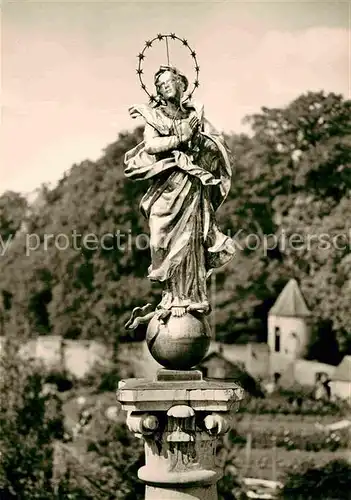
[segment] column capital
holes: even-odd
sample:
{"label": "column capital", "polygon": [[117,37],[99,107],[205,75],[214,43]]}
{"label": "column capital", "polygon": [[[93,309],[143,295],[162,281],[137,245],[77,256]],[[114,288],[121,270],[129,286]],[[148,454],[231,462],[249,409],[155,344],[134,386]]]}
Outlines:
{"label": "column capital", "polygon": [[133,379],[120,381],[117,396],[124,410],[128,411],[127,422],[129,429],[145,441],[145,466],[139,470],[138,477],[146,483],[146,500],[157,500],[167,498],[167,500],[189,500],[193,499],[210,500],[217,500],[216,485],[222,474],[216,464],[216,451],[218,438],[229,430],[233,416],[244,396],[243,390],[236,383],[217,380],[204,380],[197,374],[190,374],[188,381],[182,371],[178,378],[176,370],[166,375],[162,373],[159,380]]}

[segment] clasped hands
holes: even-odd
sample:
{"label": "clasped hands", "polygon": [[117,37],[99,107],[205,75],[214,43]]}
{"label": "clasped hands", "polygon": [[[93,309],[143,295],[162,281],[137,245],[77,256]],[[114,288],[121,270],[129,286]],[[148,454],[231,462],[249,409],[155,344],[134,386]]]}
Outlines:
{"label": "clasped hands", "polygon": [[[175,122],[174,125],[177,137],[179,138],[180,142],[186,142],[190,140],[199,127],[200,121],[196,112],[192,111],[188,118],[180,120],[179,122]],[[136,107],[132,106],[129,109],[130,116],[134,119],[138,117],[140,113]]]}
{"label": "clasped hands", "polygon": [[190,140],[199,127],[200,121],[196,113],[193,111],[187,119],[181,119],[180,123],[174,124],[176,134],[179,138],[181,142],[186,142]]}

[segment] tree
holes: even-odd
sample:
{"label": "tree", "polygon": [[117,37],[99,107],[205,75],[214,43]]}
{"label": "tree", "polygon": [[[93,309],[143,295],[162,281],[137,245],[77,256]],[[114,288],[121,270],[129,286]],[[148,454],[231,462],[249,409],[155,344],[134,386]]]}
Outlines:
{"label": "tree", "polygon": [[[348,221],[351,209],[350,126],[350,102],[333,93],[309,92],[300,96],[284,108],[262,108],[261,112],[247,118],[253,128],[253,135],[230,135],[227,140],[234,157],[234,172],[232,186],[227,200],[219,211],[219,225],[235,239],[238,249],[236,257],[225,269],[216,273],[216,332],[219,338],[228,342],[253,340],[266,341],[267,313],[287,281],[293,277],[298,280],[313,314],[315,337],[314,346],[310,354],[318,359],[324,353],[317,347],[323,344],[326,321],[330,321],[330,331],[337,340],[339,351],[323,361],[335,362],[351,349],[350,329],[351,313],[349,306],[351,264]],[[102,157],[96,162],[87,161],[74,165],[54,189],[43,188],[39,205],[29,207],[26,220],[27,234],[18,232],[8,252],[0,259],[1,287],[11,306],[2,322],[17,320],[19,332],[60,334],[68,338],[99,338],[114,346],[119,341],[130,339],[130,334],[123,329],[132,308],[149,302],[158,303],[161,288],[150,284],[146,277],[150,258],[148,248],[139,248],[140,235],[149,235],[147,224],[139,212],[139,200],[147,188],[146,183],[128,181],[123,174],[123,154],[142,139],[141,129],[131,133],[124,133],[112,144],[107,147]],[[303,239],[303,244],[291,243],[296,235]],[[88,245],[84,238],[93,234]]]}
{"label": "tree", "polygon": [[[341,354],[349,353],[350,341],[349,325],[351,317],[346,305],[350,292],[350,254],[348,216],[351,212],[351,163],[350,144],[351,138],[350,101],[345,101],[340,95],[308,92],[283,109],[262,108],[262,112],[247,118],[255,132],[252,138],[231,137],[231,147],[236,158],[236,169],[230,199],[224,208],[228,226],[239,233],[238,243],[243,249],[226,272],[218,297],[219,318],[226,317],[224,332],[232,328],[234,322],[258,318],[262,326],[254,326],[264,340],[267,311],[289,278],[294,277],[298,279],[314,316],[314,324],[318,338],[319,324],[330,318],[332,331],[336,334]],[[293,240],[296,235],[303,238],[303,244],[298,246]],[[274,248],[264,248],[264,241],[270,245],[275,242]],[[256,237],[259,241],[256,249],[251,249]]]}
{"label": "tree", "polygon": [[0,197],[0,236],[5,242],[9,237],[14,237],[16,233],[20,228],[25,217],[27,208],[27,199],[19,193],[11,191],[5,191]]}

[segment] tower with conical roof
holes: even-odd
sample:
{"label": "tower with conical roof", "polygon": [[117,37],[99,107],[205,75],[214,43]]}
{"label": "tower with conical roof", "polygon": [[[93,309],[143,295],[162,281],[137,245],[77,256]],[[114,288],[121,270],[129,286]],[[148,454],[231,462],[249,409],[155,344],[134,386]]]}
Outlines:
{"label": "tower with conical roof", "polygon": [[311,312],[308,308],[297,282],[295,279],[291,279],[286,285],[278,297],[275,303],[269,312],[268,319],[268,343],[271,354],[278,355],[292,360],[303,357],[306,353],[306,350],[309,343],[311,334],[310,323]]}

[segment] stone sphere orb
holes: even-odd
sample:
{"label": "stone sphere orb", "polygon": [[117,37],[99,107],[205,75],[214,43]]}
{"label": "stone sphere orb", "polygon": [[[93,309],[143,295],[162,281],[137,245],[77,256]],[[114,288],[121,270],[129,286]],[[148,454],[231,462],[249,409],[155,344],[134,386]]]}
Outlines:
{"label": "stone sphere orb", "polygon": [[146,336],[146,341],[150,352],[154,359],[165,368],[177,370],[187,370],[197,365],[204,357],[208,351],[211,339],[211,334],[210,327],[206,319],[203,315],[195,315],[191,313],[187,313],[181,317],[171,316],[162,322],[155,315],[151,320],[148,326]]}

